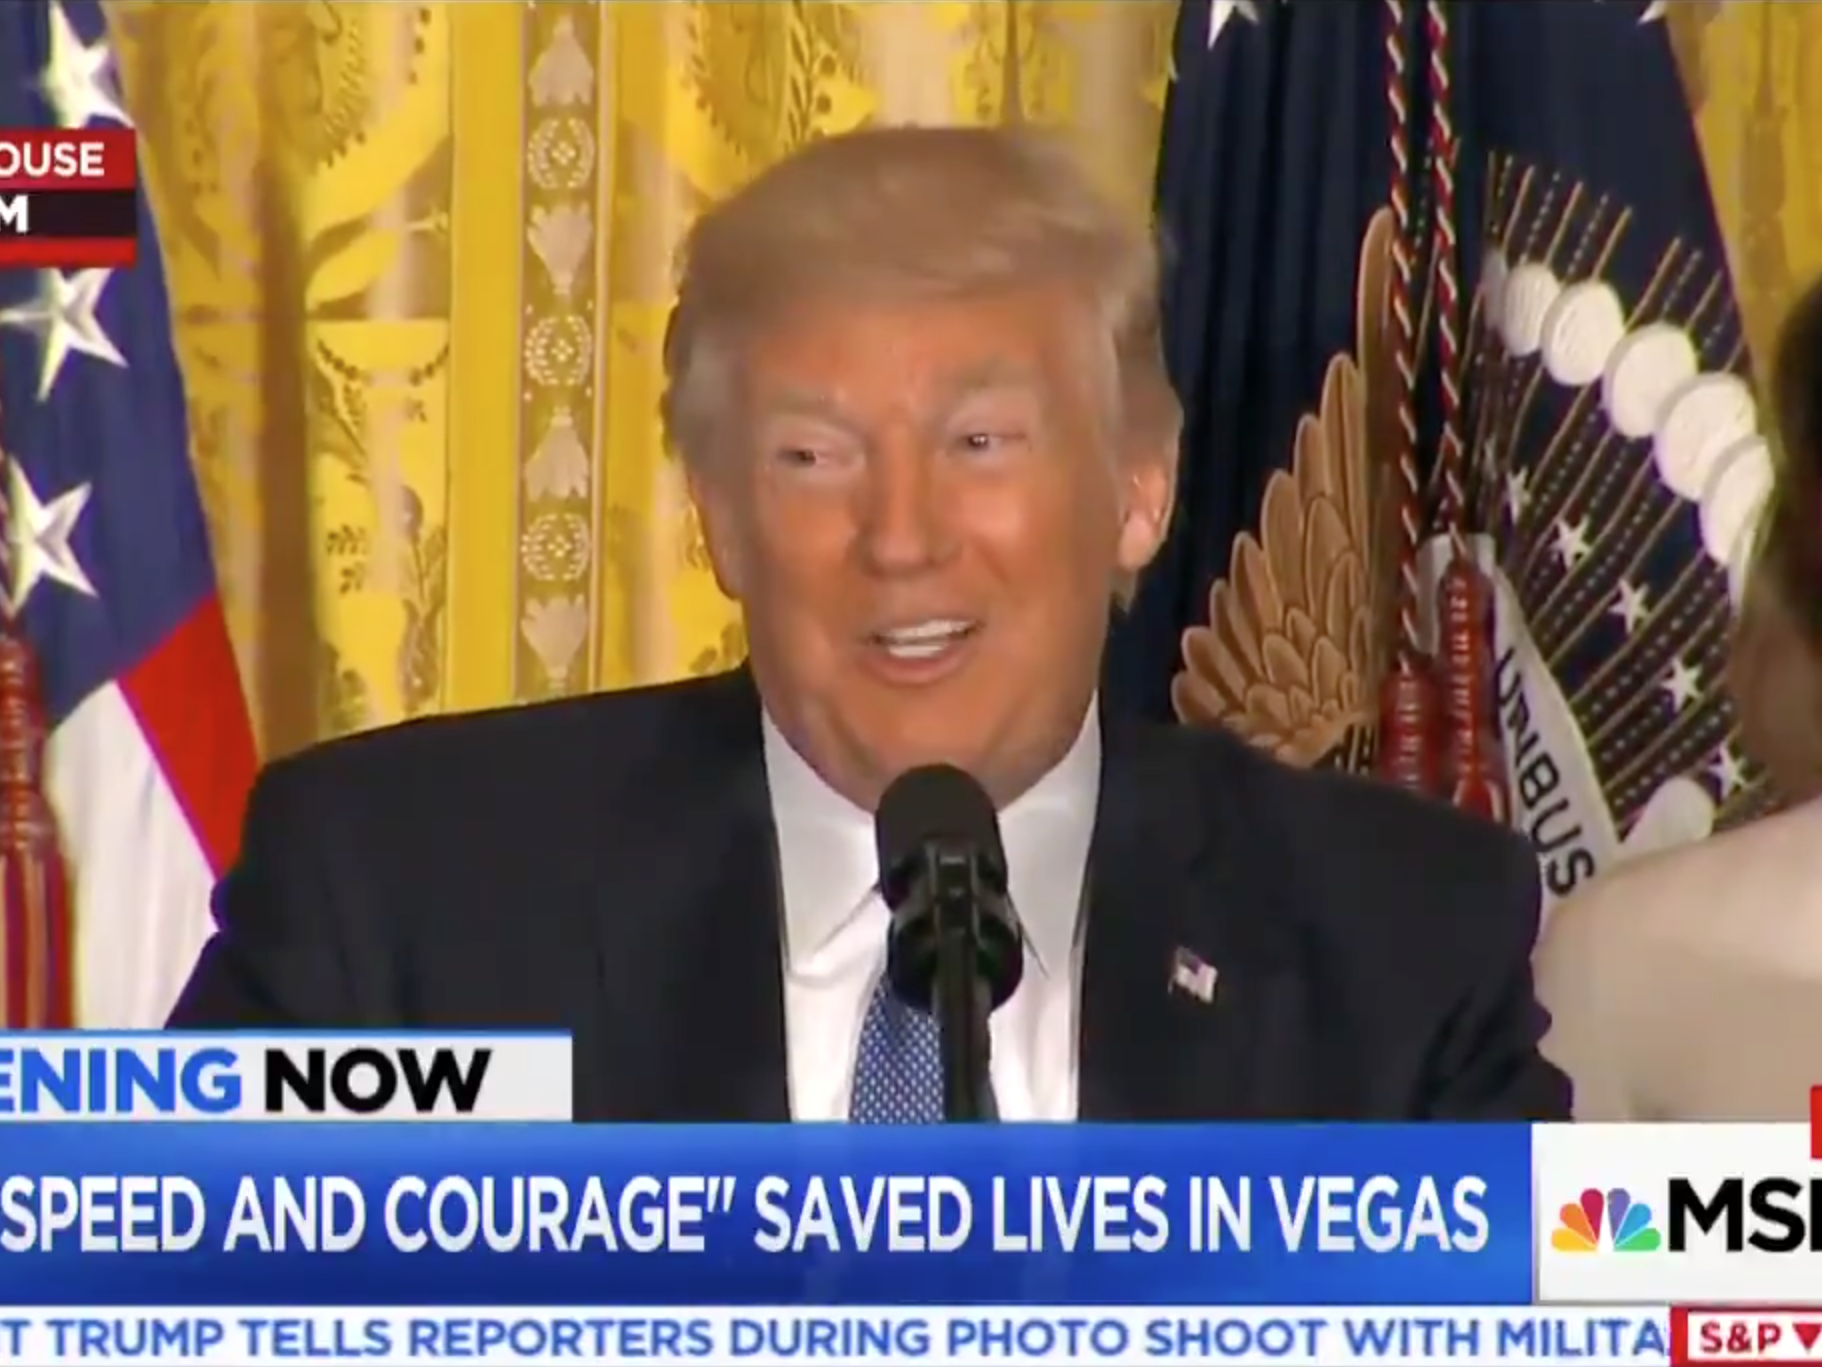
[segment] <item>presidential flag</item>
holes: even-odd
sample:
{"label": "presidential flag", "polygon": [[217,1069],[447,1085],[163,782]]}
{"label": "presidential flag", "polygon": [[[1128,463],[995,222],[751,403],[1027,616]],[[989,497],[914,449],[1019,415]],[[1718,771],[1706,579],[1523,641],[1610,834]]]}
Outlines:
{"label": "presidential flag", "polygon": [[1747,347],[1694,127],[1666,27],[1667,5],[1610,0],[1582,5],[1453,5],[1465,221],[1474,225],[1465,267],[1475,281],[1469,426],[1479,527],[1491,537],[1496,567],[1495,687],[1516,822],[1537,847],[1547,896],[1561,898],[1615,861],[1693,840],[1760,811],[1771,795],[1742,754],[1723,678],[1730,627],[1771,485],[1772,459],[1755,404]]}
{"label": "presidential flag", "polygon": [[[1188,407],[1181,526],[1119,644],[1151,707],[1234,730],[1295,762],[1371,768],[1420,730],[1439,762],[1423,779],[1441,798],[1462,798],[1452,772],[1469,756],[1497,779],[1475,804],[1531,837],[1549,897],[1560,898],[1618,859],[1700,837],[1761,807],[1766,792],[1740,753],[1721,677],[1730,618],[1771,476],[1726,264],[1660,4],[1477,5],[1428,0],[1326,5],[1289,0],[1184,5],[1159,178],[1160,221],[1171,249],[1170,361]],[[1452,626],[1438,589],[1450,566],[1479,566],[1489,613],[1469,631]],[[1408,663],[1430,690],[1429,710],[1382,706]]]}
{"label": "presidential flag", "polygon": [[[160,1025],[210,927],[209,900],[213,879],[234,853],[240,814],[255,769],[250,727],[219,601],[200,502],[189,463],[185,407],[156,238],[142,197],[138,265],[121,270],[23,271],[0,274],[0,492],[4,498],[6,666],[0,669],[0,859],[4,865],[4,1021],[9,1026],[146,1027]],[[0,126],[75,128],[128,124],[98,3],[32,3],[0,5]],[[42,774],[29,773],[42,739]]]}

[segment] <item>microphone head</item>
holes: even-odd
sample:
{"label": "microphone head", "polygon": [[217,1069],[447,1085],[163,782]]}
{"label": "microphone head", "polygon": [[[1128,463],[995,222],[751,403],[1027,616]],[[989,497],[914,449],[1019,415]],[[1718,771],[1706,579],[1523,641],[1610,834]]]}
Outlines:
{"label": "microphone head", "polygon": [[[973,954],[972,971],[988,988],[991,1010],[1003,1005],[1017,988],[1023,973],[1023,936],[1007,896],[1007,865],[994,804],[976,779],[951,765],[935,765],[908,771],[887,788],[875,817],[881,893],[894,915],[888,946],[887,974],[898,997],[921,1010],[931,1010],[938,968],[939,946],[961,929]],[[946,864],[952,872],[963,868],[973,890],[958,903],[936,891],[944,879],[933,871]]]}
{"label": "microphone head", "polygon": [[881,890],[889,907],[897,908],[908,891],[906,880],[927,848],[934,844],[968,849],[980,858],[984,874],[1003,895],[1007,885],[1006,862],[996,809],[981,784],[965,771],[950,765],[932,765],[909,770],[887,787],[876,812],[875,828]]}

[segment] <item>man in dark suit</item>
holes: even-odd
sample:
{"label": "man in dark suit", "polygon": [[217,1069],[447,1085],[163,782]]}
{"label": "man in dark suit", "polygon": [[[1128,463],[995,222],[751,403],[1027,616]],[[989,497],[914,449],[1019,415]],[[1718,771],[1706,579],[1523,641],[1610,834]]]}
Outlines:
{"label": "man in dark suit", "polygon": [[[881,981],[888,918],[876,891],[871,812],[891,779],[920,763],[952,762],[976,775],[1000,807],[1014,903],[1028,941],[1022,985],[992,1020],[994,1097],[1003,1119],[1554,1118],[1568,1114],[1567,1084],[1536,1052],[1544,1024],[1527,966],[1539,903],[1531,854],[1511,836],[1353,778],[1289,770],[1222,735],[1120,722],[1094,701],[1108,609],[1155,553],[1169,523],[1180,416],[1160,359],[1154,251],[1054,144],[1029,133],[904,128],[815,143],[703,218],[690,237],[666,355],[665,426],[689,476],[719,581],[746,613],[751,666],[715,679],[400,728],[332,745],[269,769],[251,801],[240,862],[220,886],[216,935],[171,1018],[176,1027],[565,1028],[575,1036],[578,1117],[621,1120],[940,1119],[933,1027]],[[532,816],[516,795],[562,793]]]}

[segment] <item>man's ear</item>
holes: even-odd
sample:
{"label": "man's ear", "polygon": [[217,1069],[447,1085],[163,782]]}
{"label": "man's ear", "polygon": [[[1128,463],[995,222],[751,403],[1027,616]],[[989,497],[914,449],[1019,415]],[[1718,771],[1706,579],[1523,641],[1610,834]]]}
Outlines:
{"label": "man's ear", "polygon": [[1117,548],[1117,564],[1123,572],[1136,575],[1148,566],[1158,553],[1168,535],[1175,496],[1176,453],[1173,442],[1169,448],[1137,451],[1127,457],[1121,477],[1123,512]]}
{"label": "man's ear", "polygon": [[730,494],[725,473],[706,472],[694,466],[687,473],[688,494],[697,513],[705,546],[718,587],[725,596],[736,602],[742,601],[744,586],[744,534],[733,499]]}

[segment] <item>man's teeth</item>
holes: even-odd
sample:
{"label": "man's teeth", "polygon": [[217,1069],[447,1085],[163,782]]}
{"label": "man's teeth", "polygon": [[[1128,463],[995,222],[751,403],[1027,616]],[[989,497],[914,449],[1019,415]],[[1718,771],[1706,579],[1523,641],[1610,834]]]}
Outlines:
{"label": "man's teeth", "polygon": [[973,624],[965,621],[941,620],[878,632],[877,639],[891,656],[903,659],[923,659],[935,657],[973,630]]}

